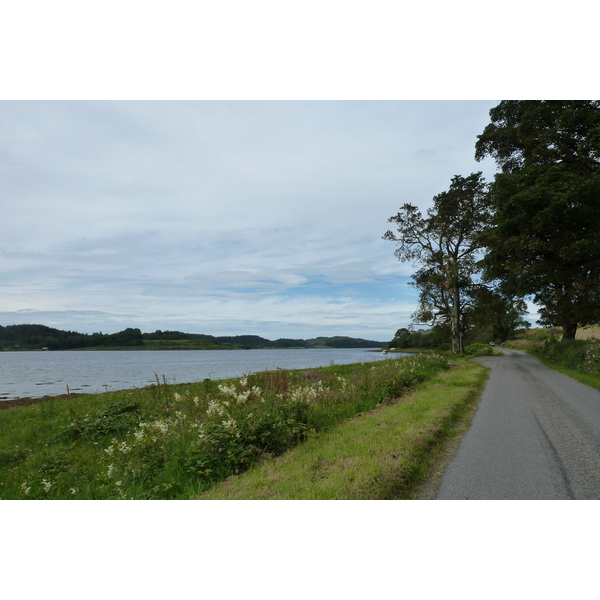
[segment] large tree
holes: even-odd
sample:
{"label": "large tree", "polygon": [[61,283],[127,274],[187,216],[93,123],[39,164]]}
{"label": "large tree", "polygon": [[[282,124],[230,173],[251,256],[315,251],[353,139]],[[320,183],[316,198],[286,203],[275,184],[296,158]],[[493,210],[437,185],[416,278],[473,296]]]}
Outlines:
{"label": "large tree", "polygon": [[413,275],[413,285],[419,289],[419,307],[414,316],[415,320],[420,323],[439,324],[448,323],[450,327],[452,348],[455,353],[459,352],[459,342],[463,329],[463,314],[474,285],[474,277],[478,271],[477,260],[481,244],[477,238],[489,221],[488,203],[485,198],[487,186],[480,171],[467,177],[455,176],[448,190],[433,197],[433,206],[427,210],[427,217],[423,216],[417,207],[408,203],[403,205],[397,215],[387,220],[396,224],[397,234],[389,230],[383,237],[397,243],[396,256],[401,261],[409,261],[422,267]]}
{"label": "large tree", "polygon": [[515,333],[517,329],[530,327],[530,323],[523,318],[528,312],[526,303],[523,299],[504,295],[497,290],[485,286],[481,286],[473,292],[474,301],[466,319],[469,327],[467,335],[470,341],[487,341],[491,339],[501,342],[506,340]]}
{"label": "large tree", "polygon": [[578,326],[600,322],[600,101],[503,101],[490,111],[491,121],[476,142],[476,160],[489,156],[494,158],[500,170],[491,186],[489,195],[494,216],[492,226],[483,236],[488,251],[485,260],[487,278],[500,280],[504,293],[531,297],[540,307],[541,324],[563,326],[563,339],[573,339]]}

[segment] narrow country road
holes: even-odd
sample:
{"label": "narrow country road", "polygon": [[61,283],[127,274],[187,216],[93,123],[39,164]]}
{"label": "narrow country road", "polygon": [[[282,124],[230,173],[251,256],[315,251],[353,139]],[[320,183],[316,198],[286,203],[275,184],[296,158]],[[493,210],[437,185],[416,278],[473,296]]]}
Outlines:
{"label": "narrow country road", "polygon": [[600,499],[600,392],[544,366],[537,358],[522,352],[503,350],[504,356],[478,358],[478,362],[492,370],[470,429],[462,440],[456,454],[446,469],[436,499]]}

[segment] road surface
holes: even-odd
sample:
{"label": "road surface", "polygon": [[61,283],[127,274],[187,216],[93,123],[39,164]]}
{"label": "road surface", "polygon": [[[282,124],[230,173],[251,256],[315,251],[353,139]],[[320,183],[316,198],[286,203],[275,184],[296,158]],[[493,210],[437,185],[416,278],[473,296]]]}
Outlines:
{"label": "road surface", "polygon": [[481,357],[478,361],[492,371],[470,429],[461,442],[457,453],[446,469],[436,499],[600,499],[600,392],[546,367],[536,358],[526,353],[503,349],[504,357]]}

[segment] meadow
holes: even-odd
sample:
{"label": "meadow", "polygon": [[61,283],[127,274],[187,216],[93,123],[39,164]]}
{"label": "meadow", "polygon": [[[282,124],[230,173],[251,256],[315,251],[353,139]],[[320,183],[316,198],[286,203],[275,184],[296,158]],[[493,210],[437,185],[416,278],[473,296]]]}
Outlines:
{"label": "meadow", "polygon": [[[143,389],[49,400],[40,404],[0,411],[0,499],[185,499],[201,497],[223,481],[278,459],[291,449],[322,440],[350,423],[368,423],[372,415],[401,405],[415,387],[451,371],[448,357],[438,353],[382,360],[374,363],[338,365],[314,369],[265,371],[230,380],[211,380],[181,385],[168,385],[157,376],[155,385]],[[415,425],[410,437],[422,453],[434,447],[449,422],[455,421],[465,398],[448,403],[440,392],[432,406],[420,401],[407,412]],[[399,448],[406,445],[400,434],[390,441]],[[470,371],[479,367],[471,362]]]}

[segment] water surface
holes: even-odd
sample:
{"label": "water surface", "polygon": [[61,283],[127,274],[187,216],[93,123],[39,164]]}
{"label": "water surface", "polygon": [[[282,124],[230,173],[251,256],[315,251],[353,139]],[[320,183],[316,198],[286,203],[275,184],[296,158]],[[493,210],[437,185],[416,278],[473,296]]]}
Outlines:
{"label": "water surface", "polygon": [[274,370],[278,368],[306,368],[386,359],[385,355],[365,349],[329,349],[298,349],[166,351],[98,351],[0,352],[0,401],[18,398],[35,398],[47,395],[53,396],[67,393],[67,386],[71,393],[95,393],[147,386],[156,382],[157,374],[162,383],[164,377],[168,383],[185,383],[201,381],[206,378],[217,379],[236,377],[263,370]]}

